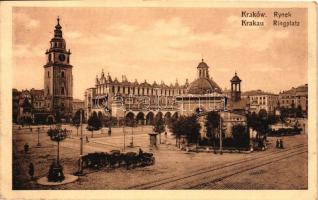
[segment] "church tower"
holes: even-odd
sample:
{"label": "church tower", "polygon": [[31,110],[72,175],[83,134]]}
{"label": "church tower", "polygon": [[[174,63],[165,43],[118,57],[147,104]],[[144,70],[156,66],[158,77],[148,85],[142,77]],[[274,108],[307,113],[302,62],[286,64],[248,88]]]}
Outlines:
{"label": "church tower", "polygon": [[241,99],[241,79],[238,77],[236,72],[235,71],[235,75],[231,80],[231,100],[235,102],[240,101]]}
{"label": "church tower", "polygon": [[71,53],[70,50],[66,50],[66,45],[65,41],[62,36],[62,28],[60,24],[60,20],[61,19],[57,18],[57,25],[55,26],[54,35],[50,42],[50,48],[46,52],[46,64],[42,67],[44,67],[44,94],[45,98],[46,106],[51,113],[58,119],[63,118],[67,120],[72,116],[72,108],[73,90],[73,86],[72,65],[70,65],[70,57]]}
{"label": "church tower", "polygon": [[202,60],[199,64],[197,68],[198,72],[198,78],[209,78],[209,66],[205,63],[203,57]]}

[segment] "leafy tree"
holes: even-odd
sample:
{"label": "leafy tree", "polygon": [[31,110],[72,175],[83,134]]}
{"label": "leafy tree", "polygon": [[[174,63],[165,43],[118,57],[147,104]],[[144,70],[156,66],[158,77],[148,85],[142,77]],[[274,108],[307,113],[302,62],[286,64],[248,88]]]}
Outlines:
{"label": "leafy tree", "polygon": [[93,112],[91,116],[89,117],[88,122],[88,129],[92,132],[91,137],[93,137],[93,132],[94,130],[98,130],[100,129],[102,125],[100,119],[98,117],[96,112]]}
{"label": "leafy tree", "polygon": [[194,115],[190,116],[182,116],[175,120],[172,125],[172,132],[176,137],[176,143],[177,145],[177,141],[181,139],[179,138],[183,135],[187,137],[188,143],[197,143],[199,138],[200,132],[200,125],[197,121],[197,117]]}
{"label": "leafy tree", "polygon": [[187,137],[189,143],[198,143],[198,140],[200,136],[200,129],[201,127],[197,120],[197,116],[195,115],[193,115],[189,117],[186,117],[184,126],[185,130],[185,133]]}
{"label": "leafy tree", "polygon": [[249,146],[249,140],[250,142],[249,133],[247,131],[246,126],[245,126],[241,124],[237,124],[232,127],[232,131],[233,143],[234,147],[239,148],[248,148]]}
{"label": "leafy tree", "polygon": [[84,111],[82,110],[77,110],[73,118],[73,124],[77,129],[77,137],[78,135],[78,130],[80,126],[81,120],[80,122],[81,118],[81,114],[82,116],[82,120],[83,122]]}
{"label": "leafy tree", "polygon": [[269,130],[269,123],[267,115],[267,112],[260,112],[258,116],[254,111],[252,114],[247,116],[247,123],[248,127],[251,127],[252,129],[257,131],[257,138],[259,139],[261,135],[265,135]]}
{"label": "leafy tree", "polygon": [[67,136],[67,131],[65,128],[64,130],[60,128],[56,128],[54,129],[49,129],[47,133],[51,140],[55,142],[57,142],[57,164],[59,164],[59,143],[64,140]]}
{"label": "leafy tree", "polygon": [[301,105],[298,105],[296,111],[296,117],[303,117],[303,114]]}
{"label": "leafy tree", "polygon": [[208,138],[213,142],[213,147],[215,150],[215,144],[216,134],[218,129],[220,125],[220,117],[219,113],[215,111],[212,111],[207,114],[205,125],[207,133]]}
{"label": "leafy tree", "polygon": [[163,118],[159,117],[160,118],[155,119],[153,130],[155,132],[159,133],[160,143],[161,145],[161,133],[165,131],[165,122]]}
{"label": "leafy tree", "polygon": [[51,127],[51,126],[54,122],[54,117],[51,115],[50,114],[47,118],[47,122],[50,127]]}
{"label": "leafy tree", "polygon": [[185,122],[185,117],[182,116],[177,119],[173,118],[171,125],[171,130],[173,135],[175,135],[176,141],[176,146],[180,147],[180,138],[183,134],[184,136],[183,127],[184,122],[185,124],[184,120]]}

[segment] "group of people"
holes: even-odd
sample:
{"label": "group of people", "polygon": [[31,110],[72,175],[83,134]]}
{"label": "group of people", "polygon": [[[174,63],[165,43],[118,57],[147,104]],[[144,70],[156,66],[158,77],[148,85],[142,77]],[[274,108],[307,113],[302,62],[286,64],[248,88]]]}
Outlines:
{"label": "group of people", "polygon": [[284,147],[283,140],[281,139],[277,139],[276,144],[276,148],[278,148],[283,149]]}

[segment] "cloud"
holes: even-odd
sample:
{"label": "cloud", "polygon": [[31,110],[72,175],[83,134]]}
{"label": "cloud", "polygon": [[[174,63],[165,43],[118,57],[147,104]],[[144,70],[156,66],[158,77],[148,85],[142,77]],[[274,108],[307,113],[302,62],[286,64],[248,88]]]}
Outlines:
{"label": "cloud", "polygon": [[36,19],[31,18],[30,16],[24,13],[14,12],[13,17],[13,18],[15,22],[15,23],[20,24],[26,28],[29,29],[33,29],[39,27],[40,23],[40,21]]}
{"label": "cloud", "polygon": [[66,38],[73,39],[77,39],[81,37],[82,35],[83,34],[77,31],[69,31],[65,33],[66,37]]}
{"label": "cloud", "polygon": [[259,72],[278,72],[283,71],[283,69],[279,67],[272,66],[271,64],[257,64],[253,66],[252,71]]}
{"label": "cloud", "polygon": [[39,56],[43,57],[43,51],[44,51],[42,46],[34,46],[27,44],[15,44],[17,45],[13,45],[13,56],[17,58],[22,58],[41,57]]}

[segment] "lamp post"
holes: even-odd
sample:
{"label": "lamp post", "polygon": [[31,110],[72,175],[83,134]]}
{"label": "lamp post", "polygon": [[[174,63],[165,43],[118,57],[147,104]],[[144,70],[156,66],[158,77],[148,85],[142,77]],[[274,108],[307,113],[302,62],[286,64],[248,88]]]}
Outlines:
{"label": "lamp post", "polygon": [[82,121],[83,121],[82,119],[83,115],[82,117],[83,113],[81,109],[80,120],[80,154],[79,165],[79,169],[77,173],[75,174],[79,175],[83,175],[83,159],[82,161],[83,153],[83,136]]}
{"label": "lamp post", "polygon": [[105,109],[105,111],[109,113],[109,125],[108,129],[109,127],[108,131],[108,135],[111,136],[112,130],[111,131],[112,117],[112,113],[111,108],[110,110],[107,106]]}
{"label": "lamp post", "polygon": [[124,143],[123,150],[125,153],[125,126],[126,118],[125,113],[126,115],[126,110],[124,110],[124,114],[123,127],[124,139]]}
{"label": "lamp post", "polygon": [[220,125],[220,130],[219,135],[220,133],[219,137],[220,141],[219,140],[220,144],[220,154],[222,154],[222,126],[221,122],[222,124],[221,115],[220,118],[220,123],[219,121]]}
{"label": "lamp post", "polygon": [[[134,121],[132,121],[131,128],[131,147],[134,147],[134,143],[133,138],[134,134],[133,131]],[[134,119],[133,118],[133,120],[134,120]]]}
{"label": "lamp post", "polygon": [[40,129],[40,127],[37,127],[38,134],[37,141],[37,147],[40,147],[41,145],[39,141]]}

